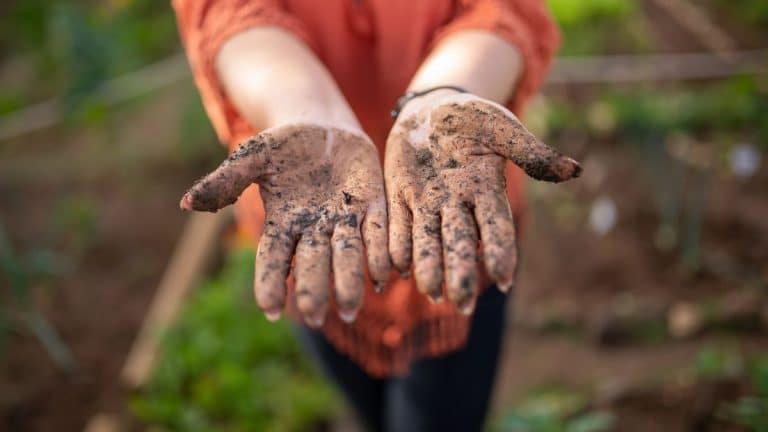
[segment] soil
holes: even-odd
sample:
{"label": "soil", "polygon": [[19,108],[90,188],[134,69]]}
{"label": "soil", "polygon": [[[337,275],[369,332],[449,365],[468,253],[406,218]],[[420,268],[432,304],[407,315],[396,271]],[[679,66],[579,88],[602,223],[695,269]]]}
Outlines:
{"label": "soil", "polygon": [[[178,92],[165,92],[161,102],[142,107],[142,113],[128,110],[120,116],[122,125],[110,137],[119,137],[113,142],[105,142],[103,132],[87,131],[69,134],[50,131],[5,144],[0,159],[0,210],[3,223],[16,250],[21,253],[37,247],[49,247],[70,260],[72,269],[50,282],[32,289],[34,303],[59,333],[72,352],[77,365],[76,372],[67,373],[58,368],[36,338],[22,325],[11,334],[0,363],[0,431],[80,431],[90,416],[101,411],[119,411],[123,408],[126,394],[117,377],[186,218],[176,205],[178,197],[203,168],[207,155],[186,162],[178,160],[176,129],[154,119],[177,119]],[[87,234],[71,236],[61,230],[62,206],[74,200],[91,209],[95,220],[83,222]],[[211,136],[209,155],[224,155],[224,149],[218,150]],[[88,246],[76,247],[79,242]]]}
{"label": "soil", "polygon": [[[593,334],[596,323],[608,321],[620,307],[633,304],[647,323],[659,319],[664,326],[671,306],[683,301],[718,303],[751,283],[762,283],[762,304],[768,304],[764,288],[768,277],[768,220],[755,216],[768,213],[768,168],[748,182],[720,179],[711,183],[710,195],[704,208],[701,245],[702,263],[700,271],[688,271],[677,253],[660,251],[653,243],[658,219],[636,163],[610,149],[590,149],[590,158],[599,158],[608,170],[593,192],[587,184],[594,181],[587,167],[584,182],[557,186],[568,190],[554,194],[552,187],[533,187],[521,251],[521,272],[515,289],[512,315],[502,371],[498,382],[496,405],[501,411],[536,387],[556,383],[594,394],[617,392],[621,397],[603,405],[617,415],[618,430],[734,430],[713,418],[717,403],[737,398],[745,389],[743,383],[689,382],[667,395],[682,374],[693,367],[702,348],[724,347],[731,352],[746,354],[764,352],[768,346],[768,323],[759,324],[757,330],[714,329],[679,341],[669,337],[653,341],[621,340],[608,343]],[[604,236],[584,228],[587,209],[571,211],[568,222],[558,219],[558,207],[568,207],[571,201],[589,206],[597,192],[615,199],[619,216],[615,228]],[[559,328],[553,332],[544,321],[555,323]],[[736,268],[733,272],[718,272],[720,268]]]}

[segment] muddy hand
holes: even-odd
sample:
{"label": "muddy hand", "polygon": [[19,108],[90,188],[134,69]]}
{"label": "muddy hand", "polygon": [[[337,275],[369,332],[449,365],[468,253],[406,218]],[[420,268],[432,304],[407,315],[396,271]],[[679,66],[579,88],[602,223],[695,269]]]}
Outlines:
{"label": "muddy hand", "polygon": [[257,249],[254,286],[257,303],[271,320],[277,320],[285,304],[286,280],[294,257],[293,275],[296,282],[296,303],[307,324],[316,327],[323,324],[328,307],[331,285],[342,320],[353,321],[362,301],[364,282],[364,250],[367,255],[369,274],[378,286],[383,286],[389,275],[389,259],[386,248],[387,236],[387,215],[381,171],[376,149],[368,138],[359,133],[313,125],[291,125],[267,130],[245,142],[214,171],[196,183],[182,198],[180,205],[184,210],[215,211],[236,201],[245,188],[252,183],[259,183],[265,210],[265,226]]}
{"label": "muddy hand", "polygon": [[418,290],[439,302],[442,298],[442,286],[445,281],[447,298],[468,315],[474,308],[478,290],[478,245],[482,240],[483,258],[488,275],[504,292],[513,285],[517,256],[513,218],[506,194],[505,169],[506,159],[511,160],[533,178],[557,183],[580,175],[581,168],[575,160],[561,155],[539,141],[525,129],[514,115],[502,106],[470,94],[449,94],[430,99],[426,97],[413,100],[399,116],[388,138],[385,161],[385,173],[389,212],[389,247],[393,264],[402,272],[407,272],[412,268]]}

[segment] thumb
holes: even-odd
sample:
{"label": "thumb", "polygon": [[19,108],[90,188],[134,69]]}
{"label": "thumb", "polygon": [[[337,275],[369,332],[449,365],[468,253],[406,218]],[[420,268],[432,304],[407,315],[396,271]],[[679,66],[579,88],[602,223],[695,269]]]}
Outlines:
{"label": "thumb", "polygon": [[268,142],[271,138],[261,135],[257,135],[240,144],[237,149],[212,172],[199,180],[185,193],[180,202],[180,208],[189,211],[193,210],[214,212],[235,202],[243,191],[262,174],[268,158],[266,154],[270,146]]}
{"label": "thumb", "polygon": [[470,140],[480,142],[497,154],[513,162],[520,167],[532,178],[552,182],[561,182],[580,175],[581,169],[579,163],[568,157],[563,156],[553,149],[541,142],[523,126],[516,116],[501,106],[485,101],[476,100],[463,103],[445,104],[432,112],[431,121],[435,130],[447,136],[462,136]]}
{"label": "thumb", "polygon": [[496,153],[510,160],[520,167],[531,177],[535,179],[556,183],[579,177],[582,171],[580,164],[575,160],[561,154],[539,140],[531,133],[516,119],[509,119],[508,121],[502,122],[503,126],[496,126],[496,136],[491,146]]}

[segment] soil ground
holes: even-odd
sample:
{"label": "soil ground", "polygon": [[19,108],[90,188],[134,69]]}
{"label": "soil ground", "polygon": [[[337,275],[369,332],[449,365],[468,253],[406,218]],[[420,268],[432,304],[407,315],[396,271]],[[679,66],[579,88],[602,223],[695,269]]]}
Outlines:
{"label": "soil ground", "polygon": [[[101,410],[119,409],[123,394],[117,377],[186,218],[177,205],[179,197],[204,168],[199,160],[178,160],[176,124],[162,124],[157,119],[176,119],[181,87],[174,90],[164,91],[159,101],[119,115],[113,142],[106,140],[102,133],[79,132],[65,135],[46,132],[6,146],[0,159],[0,214],[13,243],[20,252],[33,247],[51,247],[63,254],[74,255],[71,238],[59,232],[62,207],[73,201],[83,203],[95,216],[82,240],[88,244],[66,274],[56,277],[53,282],[33,289],[35,302],[69,347],[78,365],[76,373],[68,374],[56,367],[39,342],[22,326],[12,333],[0,365],[0,430],[19,431],[80,431],[88,417]],[[211,154],[217,155],[216,143],[211,139]]]}

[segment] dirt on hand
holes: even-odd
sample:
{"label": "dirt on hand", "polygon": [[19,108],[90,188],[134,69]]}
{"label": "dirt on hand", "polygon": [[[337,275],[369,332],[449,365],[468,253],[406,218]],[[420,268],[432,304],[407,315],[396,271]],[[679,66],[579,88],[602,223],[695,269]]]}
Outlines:
{"label": "dirt on hand", "polygon": [[473,311],[478,291],[478,243],[482,239],[484,263],[489,276],[504,291],[513,285],[517,257],[513,217],[506,195],[504,168],[508,158],[533,178],[553,182],[564,181],[580,175],[581,167],[575,160],[561,155],[539,141],[527,131],[513,114],[501,106],[473,95],[456,94],[421,103],[419,107],[401,114],[388,138],[385,161],[386,182],[390,220],[389,245],[393,264],[402,272],[408,272],[412,265],[417,288],[437,302],[442,299],[442,286],[444,280],[448,299],[467,315]]}
{"label": "dirt on hand", "polygon": [[308,325],[319,328],[323,323],[328,309],[332,272],[335,298],[342,320],[353,321],[363,301],[364,275],[364,249],[367,253],[368,272],[379,288],[388,280],[390,265],[385,245],[387,240],[387,217],[382,176],[376,148],[368,138],[359,133],[315,125],[291,125],[270,129],[241,144],[217,169],[196,183],[182,198],[180,205],[185,210],[215,211],[236,201],[245,188],[252,183],[259,183],[266,215],[265,225],[257,250],[254,286],[257,302],[270,320],[277,320],[285,304],[286,283],[292,260],[295,255],[293,274],[296,284],[296,304]]}

